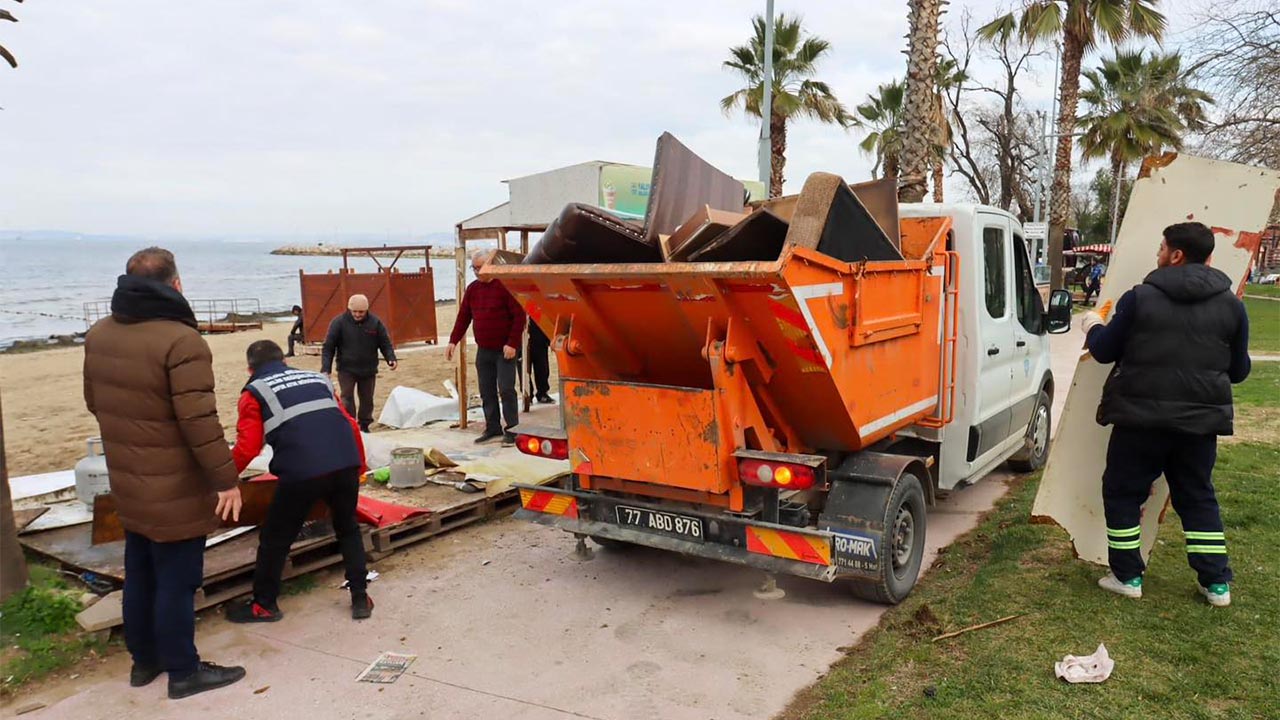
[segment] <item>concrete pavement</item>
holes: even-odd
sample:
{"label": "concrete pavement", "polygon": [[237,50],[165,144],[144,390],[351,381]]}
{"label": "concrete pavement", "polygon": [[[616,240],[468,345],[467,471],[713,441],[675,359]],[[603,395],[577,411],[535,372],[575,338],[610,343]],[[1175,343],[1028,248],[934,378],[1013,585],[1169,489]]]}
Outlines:
{"label": "concrete pavement", "polygon": [[[377,606],[371,621],[352,623],[338,573],[323,573],[316,591],[281,602],[287,616],[278,624],[235,626],[208,612],[199,624],[199,645],[207,660],[246,665],[248,678],[235,686],[180,701],[167,701],[163,679],[142,690],[127,687],[128,657],[120,654],[71,683],[52,686],[17,703],[39,700],[49,705],[27,718],[126,718],[133,720],[226,717],[323,720],[343,718],[453,718],[738,719],[770,717],[783,709],[797,691],[814,682],[876,623],[886,608],[852,599],[842,587],[791,578],[778,579],[787,596],[766,602],[752,595],[764,575],[750,569],[641,548],[618,551],[598,550],[593,561],[572,559],[573,539],[554,529],[505,519],[437,538],[376,564],[383,577],[369,588]],[[1008,475],[999,472],[946,498],[929,516],[926,564],[931,565],[939,550],[970,529],[1006,490]],[[392,685],[356,683],[355,676],[384,650],[418,654],[408,674]],[[1053,337],[1057,420],[1082,340],[1078,331]]]}

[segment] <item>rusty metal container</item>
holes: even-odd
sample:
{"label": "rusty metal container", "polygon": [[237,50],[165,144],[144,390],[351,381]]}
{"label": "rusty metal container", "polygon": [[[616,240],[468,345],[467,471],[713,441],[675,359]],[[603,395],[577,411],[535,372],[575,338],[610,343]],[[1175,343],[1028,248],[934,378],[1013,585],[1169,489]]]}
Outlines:
{"label": "rusty metal container", "polygon": [[862,449],[909,425],[946,422],[945,348],[955,348],[943,329],[955,327],[945,316],[944,274],[956,272],[955,255],[946,251],[949,218],[906,219],[901,223],[900,260],[845,263],[817,250],[788,244],[774,261],[581,265],[492,265],[483,271],[502,281],[553,342],[562,379],[563,410],[572,467],[584,488],[608,489],[742,509],[742,491],[733,452],[742,449],[792,453],[846,452]]}

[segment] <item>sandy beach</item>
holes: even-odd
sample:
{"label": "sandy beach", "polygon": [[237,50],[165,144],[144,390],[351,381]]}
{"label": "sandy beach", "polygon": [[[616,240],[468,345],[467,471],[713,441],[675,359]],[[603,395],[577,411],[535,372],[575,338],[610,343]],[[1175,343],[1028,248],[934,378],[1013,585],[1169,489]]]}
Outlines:
{"label": "sandy beach", "polygon": [[[96,422],[84,407],[82,374],[83,348],[77,347],[25,353],[0,355],[0,400],[3,410],[4,437],[9,475],[16,476],[69,469],[85,454],[85,439],[98,434]],[[375,420],[388,394],[397,385],[406,385],[438,395],[446,395],[442,381],[455,378],[456,364],[445,361],[443,345],[456,317],[456,305],[450,304],[436,307],[441,346],[414,343],[399,349],[400,361],[397,371],[382,369],[377,386]],[[265,338],[274,339],[284,347],[290,324],[273,322],[261,331],[205,336],[213,352],[219,414],[229,441],[233,440],[237,399],[247,377],[243,351],[253,341]],[[303,369],[319,370],[319,354],[294,357],[290,364]],[[474,372],[469,373],[470,393],[475,395]]]}

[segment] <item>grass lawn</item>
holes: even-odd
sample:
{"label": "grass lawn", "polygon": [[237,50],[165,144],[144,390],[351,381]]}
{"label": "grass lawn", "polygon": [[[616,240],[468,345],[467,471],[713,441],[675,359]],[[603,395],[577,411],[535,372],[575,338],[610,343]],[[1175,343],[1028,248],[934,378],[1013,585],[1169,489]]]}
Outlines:
{"label": "grass lawn", "polygon": [[1280,298],[1280,285],[1272,284],[1273,285],[1247,284],[1245,290],[1245,295],[1255,295],[1267,297]]}
{"label": "grass lawn", "polygon": [[33,562],[29,564],[30,583],[27,588],[9,598],[0,608],[0,694],[7,695],[26,683],[72,665],[86,658],[105,651],[107,644],[96,636],[81,633],[74,616],[82,609],[79,596],[84,591],[72,588],[56,569]]}
{"label": "grass lawn", "polygon": [[1244,299],[1250,322],[1250,339],[1249,346],[1252,353],[1280,353],[1280,301],[1249,298]]}
{"label": "grass lawn", "polygon": [[[1126,600],[1098,589],[1094,583],[1106,569],[1074,559],[1066,533],[1055,526],[1031,524],[1028,520],[1038,475],[1020,482],[977,529],[946,550],[921,586],[821,680],[797,697],[783,718],[1107,718],[1273,718],[1280,715],[1280,628],[1280,473],[1280,426],[1272,426],[1264,442],[1222,443],[1215,477],[1236,577],[1231,608],[1211,609],[1196,592],[1194,573],[1187,567],[1179,523],[1170,510],[1149,565],[1141,601]],[[1065,654],[1090,654],[1104,642],[1117,666],[1110,679],[1101,685],[1070,685],[1054,677],[1052,665]],[[1257,363],[1254,376],[1236,390],[1243,410],[1280,406],[1280,363]],[[1020,612],[1026,615],[1007,623],[934,643],[932,636]]]}

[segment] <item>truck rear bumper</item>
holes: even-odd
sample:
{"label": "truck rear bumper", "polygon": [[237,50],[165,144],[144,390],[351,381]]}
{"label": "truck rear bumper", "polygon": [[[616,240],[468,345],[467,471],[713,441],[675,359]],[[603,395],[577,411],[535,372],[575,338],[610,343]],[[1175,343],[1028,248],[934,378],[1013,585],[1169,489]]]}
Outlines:
{"label": "truck rear bumper", "polygon": [[[860,568],[859,558],[841,556],[834,542],[835,533],[760,522],[731,515],[669,508],[629,498],[618,498],[598,493],[519,485],[522,506],[515,517],[579,534],[642,545],[704,558],[749,566],[773,573],[786,574],[829,582],[845,577],[867,577],[873,575],[869,567]],[[674,533],[650,530],[624,524],[619,520],[645,511],[697,521],[701,539],[678,536]]]}

